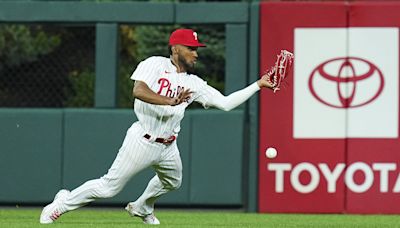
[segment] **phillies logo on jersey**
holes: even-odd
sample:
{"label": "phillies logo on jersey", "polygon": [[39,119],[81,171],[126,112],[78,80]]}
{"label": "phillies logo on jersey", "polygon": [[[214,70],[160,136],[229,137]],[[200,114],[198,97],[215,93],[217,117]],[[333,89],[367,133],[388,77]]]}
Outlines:
{"label": "phillies logo on jersey", "polygon": [[182,91],[184,90],[184,87],[178,85],[176,88],[171,88],[172,86],[171,82],[167,79],[165,78],[161,78],[158,80],[158,84],[160,84],[160,87],[157,93],[160,95],[164,95],[172,98],[176,96]]}
{"label": "phillies logo on jersey", "polygon": [[[311,73],[308,84],[311,94],[320,102],[328,106],[336,108],[353,108],[365,105],[375,100],[382,92],[384,85],[384,78],[380,69],[373,63],[365,59],[354,57],[344,57],[340,58],[336,58],[328,60],[318,65]],[[331,96],[323,96],[323,90],[318,90],[318,80],[320,85],[322,80],[327,80],[324,86],[329,86],[336,87],[337,94],[336,100]],[[373,88],[366,88],[366,86],[362,86],[362,82],[367,80],[373,80],[376,82]],[[367,93],[364,90],[372,91]]]}

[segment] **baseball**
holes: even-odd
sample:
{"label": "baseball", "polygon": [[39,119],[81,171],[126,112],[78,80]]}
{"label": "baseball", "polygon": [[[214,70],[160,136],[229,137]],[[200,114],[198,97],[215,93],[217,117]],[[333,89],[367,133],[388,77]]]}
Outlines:
{"label": "baseball", "polygon": [[267,158],[271,158],[271,159],[276,157],[277,155],[277,150],[275,148],[271,147],[267,148],[267,149],[265,153]]}

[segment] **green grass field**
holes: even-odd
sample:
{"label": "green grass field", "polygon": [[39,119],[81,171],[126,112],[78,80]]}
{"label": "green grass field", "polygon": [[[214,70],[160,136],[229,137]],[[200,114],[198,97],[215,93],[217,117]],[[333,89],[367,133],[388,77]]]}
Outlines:
{"label": "green grass field", "polygon": [[[340,228],[369,227],[374,227],[378,228],[385,227],[400,227],[400,215],[324,215],[302,214],[263,214],[223,211],[178,210],[158,210],[156,214],[162,223],[159,227],[257,227],[336,227]],[[83,227],[116,228],[146,227],[139,218],[132,218],[124,210],[110,209],[95,209],[87,208],[81,209],[65,214],[55,223],[48,225],[43,225],[39,224],[39,216],[42,209],[26,209],[22,208],[14,209],[0,209],[0,227],[4,228],[27,227],[25,228],[46,227],[63,227],[78,228]]]}

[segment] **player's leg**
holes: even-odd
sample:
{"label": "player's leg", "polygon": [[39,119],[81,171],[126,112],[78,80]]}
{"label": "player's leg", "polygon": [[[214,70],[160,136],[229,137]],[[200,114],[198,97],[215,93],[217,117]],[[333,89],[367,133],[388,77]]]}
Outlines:
{"label": "player's leg", "polygon": [[109,198],[114,196],[122,190],[125,185],[131,178],[133,176],[144,169],[152,165],[159,157],[160,152],[159,151],[161,147],[156,147],[160,145],[148,143],[146,139],[142,137],[141,129],[137,127],[138,129],[132,128],[129,130],[122,146],[116,158],[108,172],[108,173],[99,179],[89,181],[85,183],[71,192],[70,196],[66,199],[65,204],[68,210],[72,210],[84,205],[98,198]]}
{"label": "player's leg", "polygon": [[160,153],[158,148],[148,143],[141,135],[141,129],[134,124],[128,131],[123,143],[117,155],[117,156],[107,174],[100,178],[88,181],[77,188],[70,192],[63,190],[58,194],[53,202],[44,208],[40,219],[41,223],[51,223],[63,213],[76,209],[85,205],[88,203],[100,198],[109,198],[115,195],[121,191],[130,178],[142,170],[152,165],[157,160]]}
{"label": "player's leg", "polygon": [[158,164],[153,166],[157,174],[151,179],[142,195],[134,202],[129,203],[126,209],[133,215],[143,216],[152,214],[154,210],[154,204],[157,199],[161,196],[168,192],[176,189],[181,186],[182,178],[182,164],[179,152],[176,143],[172,143],[162,154],[162,159]]}
{"label": "player's leg", "polygon": [[66,199],[64,203],[65,208],[69,211],[76,209],[85,205],[97,199],[106,198],[110,198],[114,196],[119,193],[130,179],[133,176],[142,170],[151,165],[151,162],[148,160],[141,163],[135,164],[134,161],[133,155],[137,155],[141,153],[128,153],[125,151],[120,151],[117,156],[111,167],[106,175],[98,179],[90,180],[86,182],[72,191]]}

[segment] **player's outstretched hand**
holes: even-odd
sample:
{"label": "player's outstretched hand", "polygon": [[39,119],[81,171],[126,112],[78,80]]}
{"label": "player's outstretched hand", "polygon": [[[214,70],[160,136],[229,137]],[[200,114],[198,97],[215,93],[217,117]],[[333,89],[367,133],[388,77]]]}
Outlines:
{"label": "player's outstretched hand", "polygon": [[193,92],[191,91],[189,90],[191,89],[187,89],[183,91],[181,91],[174,99],[173,97],[170,105],[172,106],[175,106],[187,101],[190,99]]}
{"label": "player's outstretched hand", "polygon": [[266,87],[265,88],[273,89],[273,86],[270,80],[269,81],[269,76],[266,74],[262,76],[261,79],[258,80],[257,83],[260,88]]}

